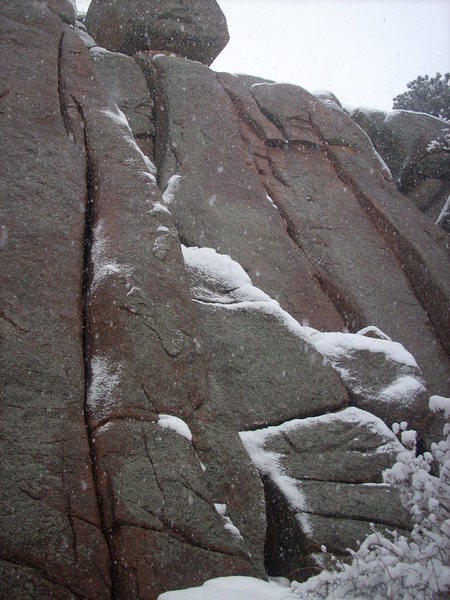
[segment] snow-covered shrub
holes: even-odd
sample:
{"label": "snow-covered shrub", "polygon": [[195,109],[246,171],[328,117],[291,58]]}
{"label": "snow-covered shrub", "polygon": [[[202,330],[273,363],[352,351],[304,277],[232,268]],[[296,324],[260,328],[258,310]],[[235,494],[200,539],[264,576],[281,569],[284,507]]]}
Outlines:
{"label": "snow-covered shrub", "polygon": [[437,140],[433,140],[428,144],[426,149],[428,153],[431,153],[441,151],[450,152],[450,128],[443,128],[442,133]]}
{"label": "snow-covered shrub", "polygon": [[[351,564],[338,563],[336,571],[325,571],[301,584],[292,583],[292,596],[306,600],[334,600],[348,598],[355,600],[432,600],[449,597],[450,588],[450,423],[444,427],[444,440],[432,445],[431,452],[415,456],[415,432],[406,431],[406,423],[393,425],[394,432],[400,436],[405,448],[397,457],[397,462],[384,473],[386,482],[398,486],[402,500],[411,513],[414,525],[411,534],[406,536],[394,531],[386,534],[373,530],[356,552],[351,551]],[[450,399],[441,398],[439,403],[430,402],[430,408],[444,410],[447,418],[450,412]],[[438,476],[431,475],[432,463]]]}

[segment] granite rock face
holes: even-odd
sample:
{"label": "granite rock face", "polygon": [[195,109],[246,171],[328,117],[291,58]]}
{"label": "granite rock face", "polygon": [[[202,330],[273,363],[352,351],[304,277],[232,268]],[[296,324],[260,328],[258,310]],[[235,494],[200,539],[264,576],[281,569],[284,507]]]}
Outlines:
{"label": "granite rock face", "polygon": [[147,155],[151,155],[153,151],[153,139],[155,131],[153,124],[153,101],[151,97],[142,71],[133,59],[123,54],[110,52],[102,48],[94,47],[91,50],[91,56],[94,62],[96,77],[110,93],[112,99],[124,114],[132,131],[133,136],[141,149]]}
{"label": "granite rock face", "polygon": [[178,55],[210,65],[227,44],[229,37],[225,18],[216,0],[130,0],[93,0],[89,7],[85,21],[88,32],[100,45],[110,50],[131,55],[145,50],[172,52]]}
{"label": "granite rock face", "polygon": [[[322,568],[317,552],[321,544],[342,557],[368,530],[369,523],[406,530],[411,526],[394,489],[383,483],[381,472],[392,464],[401,446],[389,429],[393,421],[407,420],[424,440],[439,433],[426,414],[429,392],[448,395],[448,235],[400,194],[370,140],[329,95],[316,98],[303,89],[250,77],[215,73],[203,64],[182,57],[152,56],[155,50],[189,57],[209,64],[225,42],[226,28],[214,2],[92,2],[90,39],[75,20],[72,2],[15,1],[0,5],[2,168],[0,180],[0,397],[0,596],[13,600],[27,598],[155,600],[162,591],[198,585],[212,577],[239,574],[265,578],[268,574],[300,577]],[[148,29],[149,9],[164,17],[170,40]],[[119,40],[115,32],[129,10],[130,26]],[[187,38],[173,34],[172,22]]]}
{"label": "granite rock face", "polygon": [[362,109],[355,109],[350,114],[351,118],[365,130],[390,169],[398,190],[412,200],[421,211],[435,221],[437,220],[450,192],[450,150],[448,140],[448,127],[445,122],[430,115],[399,110],[388,113],[381,111]]}
{"label": "granite rock face", "polygon": [[382,421],[359,409],[349,408],[329,415],[288,421],[280,425],[252,431],[241,432],[240,436],[247,451],[257,467],[264,481],[268,519],[266,546],[266,565],[269,573],[276,576],[289,574],[292,579],[303,580],[320,570],[324,559],[321,547],[325,546],[328,552],[336,556],[347,555],[347,548],[357,546],[357,539],[364,539],[371,531],[371,523],[376,523],[378,528],[410,529],[411,525],[410,517],[402,507],[397,490],[382,484],[382,471],[390,465],[402,447],[394,435]]}

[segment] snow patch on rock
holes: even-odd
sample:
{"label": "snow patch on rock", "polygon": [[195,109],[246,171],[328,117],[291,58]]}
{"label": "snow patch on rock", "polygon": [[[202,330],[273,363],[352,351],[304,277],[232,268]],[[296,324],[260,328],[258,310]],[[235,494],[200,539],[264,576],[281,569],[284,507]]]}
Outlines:
{"label": "snow patch on rock", "polygon": [[192,434],[188,425],[180,418],[172,415],[164,414],[158,414],[158,425],[162,428],[171,430],[183,437],[189,441],[192,441]]}
{"label": "snow patch on rock", "polygon": [[419,380],[410,375],[405,375],[399,377],[390,385],[382,390],[379,395],[379,399],[386,401],[392,401],[408,403],[414,401],[417,393],[420,392],[425,391],[425,388]]}
{"label": "snow patch on rock", "polygon": [[114,123],[122,127],[125,127],[130,134],[132,134],[128,121],[125,114],[115,105],[116,113],[108,109],[103,109],[101,112],[106,116],[111,119]]}
{"label": "snow patch on rock", "polygon": [[239,530],[233,523],[227,513],[227,507],[226,503],[214,503],[215,508],[218,513],[222,516],[225,521],[224,528],[226,530],[232,535],[238,539],[243,540],[242,536]]}
{"label": "snow patch on rock", "polygon": [[128,279],[131,276],[132,270],[128,265],[122,265],[109,255],[107,242],[104,232],[104,227],[102,221],[99,221],[93,229],[93,241],[91,251],[91,258],[93,269],[93,276],[90,291],[93,292],[104,279],[110,275],[114,274],[123,276]]}
{"label": "snow patch on rock", "polygon": [[96,407],[100,405],[104,406],[111,398],[114,389],[117,385],[119,381],[121,372],[121,366],[117,364],[113,365],[103,356],[97,355],[92,358],[90,363],[91,375],[91,380],[87,394],[87,404],[91,407]]}
{"label": "snow patch on rock", "polygon": [[168,182],[165,190],[163,194],[163,200],[166,205],[170,205],[173,202],[176,191],[178,190],[181,179],[180,175],[175,174],[171,176]]}
{"label": "snow patch on rock", "polygon": [[347,356],[356,351],[365,351],[377,353],[383,353],[388,359],[405,366],[419,368],[414,358],[400,343],[394,342],[384,339],[371,338],[364,335],[347,333],[333,332],[318,332],[314,330],[310,330],[309,340],[321,354],[329,358],[333,362],[332,358],[338,358],[342,356]]}

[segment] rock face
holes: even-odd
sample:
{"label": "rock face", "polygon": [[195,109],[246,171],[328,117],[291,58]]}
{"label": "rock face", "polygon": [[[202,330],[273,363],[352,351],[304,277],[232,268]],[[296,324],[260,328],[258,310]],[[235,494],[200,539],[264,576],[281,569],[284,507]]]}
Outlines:
{"label": "rock face", "polygon": [[390,465],[402,446],[382,421],[359,409],[349,408],[331,415],[288,421],[278,426],[240,433],[245,448],[258,468],[264,482],[268,512],[266,547],[266,565],[270,575],[288,575],[292,579],[303,580],[320,570],[324,559],[320,546],[325,546],[328,552],[338,556],[345,555],[347,547],[356,547],[358,539],[364,539],[371,531],[370,523],[376,523],[379,528],[409,529],[411,520],[402,506],[396,489],[382,485],[382,471]]}
{"label": "rock face", "polygon": [[85,23],[90,35],[95,38],[98,44],[110,50],[131,55],[139,51],[147,50],[172,52],[178,55],[210,65],[216,57],[228,43],[229,37],[225,18],[216,0],[93,0],[90,5],[86,17]]}
{"label": "rock face", "polygon": [[112,99],[124,114],[131,129],[134,138],[141,149],[146,155],[152,155],[153,149],[154,126],[152,117],[153,113],[153,102],[148,89],[145,78],[140,68],[132,58],[122,54],[110,52],[102,48],[95,47],[91,52],[97,78],[110,93]]}
{"label": "rock face", "polygon": [[[72,3],[20,0],[0,6],[2,163],[0,215],[1,463],[0,528],[0,596],[13,600],[25,598],[156,599],[162,591],[198,585],[212,577],[236,574],[265,578],[267,573],[301,578],[322,568],[317,549],[322,545],[341,557],[368,531],[369,523],[408,530],[410,523],[393,488],[383,483],[382,473],[402,447],[388,427],[405,419],[425,438],[438,432],[426,414],[428,394],[449,394],[447,235],[401,195],[365,133],[327,96],[318,99],[299,87],[276,84],[252,77],[213,73],[206,65],[181,57],[151,55],[154,50],[180,54],[209,64],[224,44],[226,28],[214,2],[93,2],[86,22],[95,42],[75,23]],[[157,33],[162,22],[171,39]],[[146,50],[133,57],[116,52]]]}
{"label": "rock face", "polygon": [[450,192],[450,150],[448,140],[448,127],[443,121],[426,114],[400,110],[387,113],[380,111],[364,109],[355,109],[350,114],[351,118],[365,130],[390,169],[399,190],[413,201],[419,209],[435,221],[437,220]]}

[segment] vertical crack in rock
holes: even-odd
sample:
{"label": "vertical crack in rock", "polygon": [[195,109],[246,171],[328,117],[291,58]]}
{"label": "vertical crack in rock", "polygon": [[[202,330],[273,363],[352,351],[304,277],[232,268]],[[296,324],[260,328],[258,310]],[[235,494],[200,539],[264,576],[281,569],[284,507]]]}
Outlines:
{"label": "vertical crack in rock", "polygon": [[[434,314],[432,309],[433,299],[431,303],[427,295],[427,291],[430,287],[437,298],[441,292],[433,283],[428,268],[424,265],[424,271],[421,278],[415,275],[416,264],[422,264],[423,260],[411,243],[397,228],[376,204],[373,200],[370,193],[367,193],[349,172],[345,171],[338,158],[334,153],[332,145],[324,139],[326,155],[335,172],[337,177],[344,185],[349,187],[363,210],[389,247],[400,269],[404,274],[412,293],[417,299],[433,326],[434,332],[444,348],[448,351],[447,328],[441,323],[438,315]],[[308,113],[310,123],[313,130],[317,135],[323,138],[311,115],[311,111],[309,108]],[[438,304],[447,305],[446,299],[442,298]],[[424,285],[423,280],[429,278],[428,285]],[[446,319],[444,315],[444,324]]]}
{"label": "vertical crack in rock", "polygon": [[134,59],[141,69],[146,80],[149,92],[154,104],[154,111],[153,115],[155,132],[153,152],[153,158],[157,171],[157,184],[161,191],[164,191],[165,183],[162,179],[162,167],[164,160],[164,155],[168,150],[172,150],[172,155],[175,160],[176,166],[176,174],[180,169],[180,161],[175,151],[168,142],[168,111],[163,98],[163,94],[158,81],[158,76],[150,58],[146,58],[142,56],[134,56]]}
{"label": "vertical crack in rock", "polygon": [[92,433],[87,416],[87,403],[89,386],[91,379],[91,359],[88,341],[89,324],[87,317],[87,310],[90,272],[91,266],[92,229],[91,225],[94,205],[94,173],[85,131],[85,118],[81,105],[72,97],[78,111],[84,130],[84,152],[86,164],[85,168],[86,180],[86,194],[85,217],[83,244],[82,303],[82,342],[84,366],[84,403],[83,410],[89,446],[92,473],[98,509],[101,521],[101,529],[108,548],[110,564],[111,590],[111,600],[115,600],[117,586],[110,536],[106,528],[103,509],[97,481],[95,451],[92,438]]}
{"label": "vertical crack in rock", "polygon": [[[247,153],[251,156],[262,185],[267,195],[276,207],[285,226],[288,235],[294,243],[305,256],[310,264],[319,285],[323,292],[331,301],[345,324],[350,330],[359,329],[365,326],[366,321],[362,312],[355,303],[350,300],[348,291],[345,292],[337,286],[327,274],[325,270],[317,266],[316,262],[311,259],[295,232],[295,225],[282,203],[278,200],[276,192],[269,187],[268,176],[264,177],[255,159],[253,150],[255,150],[252,140],[245,136],[244,127],[250,133],[259,137],[253,130],[244,113],[237,105],[233,95],[222,85],[230,100],[240,126],[241,137],[245,144],[251,147],[252,152]],[[265,138],[264,142],[266,153],[262,160],[267,162],[272,178],[285,188],[287,185],[276,172],[267,147],[270,141]],[[280,126],[268,111],[263,111],[257,103],[257,108],[280,133],[284,137],[281,131]],[[315,129],[310,119],[312,128],[321,139],[320,135]],[[285,148],[289,145],[286,141]]]}
{"label": "vertical crack in rock", "polygon": [[[350,331],[362,329],[366,324],[366,320],[363,313],[358,307],[356,301],[351,302],[349,289],[343,290],[324,269],[313,260],[305,249],[295,232],[295,226],[292,220],[287,213],[282,204],[278,201],[277,194],[272,192],[271,198],[277,208],[286,224],[287,233],[295,244],[303,251],[310,261],[318,282],[322,290],[330,299],[346,325]],[[286,185],[277,174],[274,168],[273,163],[269,154],[268,161],[272,177],[284,186]],[[326,154],[328,158],[328,152]]]}
{"label": "vertical crack in rock", "polygon": [[63,46],[64,39],[65,33],[63,32],[60,38],[58,53],[58,94],[59,100],[60,110],[64,125],[64,129],[67,135],[70,136],[71,132],[70,118],[68,112],[68,108],[65,99],[63,78],[62,77]]}

